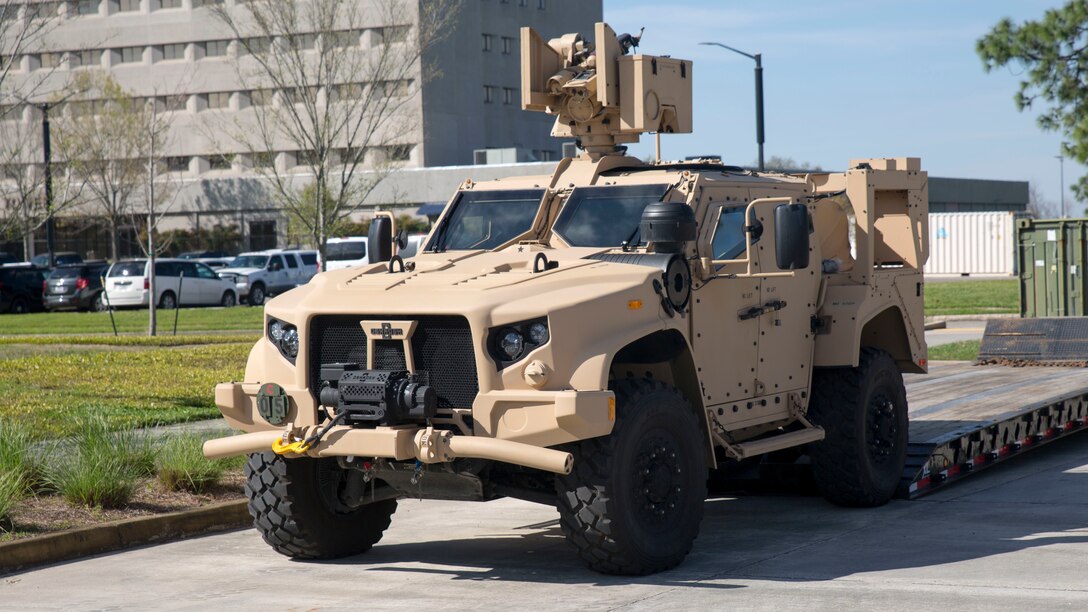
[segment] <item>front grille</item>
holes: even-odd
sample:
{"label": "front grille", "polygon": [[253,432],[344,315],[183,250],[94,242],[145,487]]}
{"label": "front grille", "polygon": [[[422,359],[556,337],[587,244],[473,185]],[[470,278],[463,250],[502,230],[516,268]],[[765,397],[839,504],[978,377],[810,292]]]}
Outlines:
{"label": "front grille", "polygon": [[[325,315],[312,318],[309,328],[309,378],[311,391],[316,398],[321,386],[320,369],[322,364],[337,363],[358,363],[365,367],[367,358],[366,337],[360,324],[364,320],[413,320],[419,322],[411,340],[416,370],[428,372],[430,385],[434,387],[437,394],[439,408],[470,408],[479,390],[472,335],[467,319],[457,316],[421,316],[417,317],[370,315]],[[376,340],[374,368],[381,370],[406,370],[403,345],[400,341]]]}

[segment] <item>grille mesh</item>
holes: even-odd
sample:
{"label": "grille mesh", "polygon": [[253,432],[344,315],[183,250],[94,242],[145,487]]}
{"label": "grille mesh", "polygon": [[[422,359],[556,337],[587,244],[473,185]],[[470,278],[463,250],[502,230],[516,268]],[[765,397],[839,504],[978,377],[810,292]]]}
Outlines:
{"label": "grille mesh", "polygon": [[[310,388],[315,397],[320,388],[320,368],[322,364],[339,363],[360,363],[365,367],[367,355],[366,337],[360,325],[361,320],[415,320],[419,323],[412,338],[412,348],[417,370],[428,372],[429,384],[435,388],[439,408],[470,408],[479,390],[472,334],[466,318],[457,316],[392,317],[379,315],[322,315],[311,319],[308,337]],[[387,341],[377,340],[374,369],[391,370],[405,369],[403,346],[399,341]]]}

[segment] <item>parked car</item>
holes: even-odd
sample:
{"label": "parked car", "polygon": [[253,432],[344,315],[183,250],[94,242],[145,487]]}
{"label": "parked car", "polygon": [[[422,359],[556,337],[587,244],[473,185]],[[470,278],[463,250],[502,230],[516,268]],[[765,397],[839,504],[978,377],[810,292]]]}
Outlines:
{"label": "parked car", "polygon": [[0,252],[0,265],[14,263],[21,261],[14,256],[6,252]]}
{"label": "parked car", "polygon": [[0,266],[0,313],[10,313],[19,314],[43,310],[42,299],[43,282],[46,277],[48,270],[29,264],[8,264]]}
{"label": "parked car", "polygon": [[104,262],[90,262],[82,264],[57,266],[49,275],[43,287],[44,305],[47,310],[73,309],[82,310],[105,310],[105,304],[102,298],[102,278],[109,266]]}
{"label": "parked car", "polygon": [[206,258],[223,259],[229,259],[232,257],[228,252],[219,250],[203,250],[201,251],[195,251],[185,252],[178,255],[178,259],[195,260],[201,260]]}
{"label": "parked car", "polygon": [[[78,264],[84,262],[83,257],[75,252],[54,252],[54,267],[62,265]],[[49,255],[46,253],[34,256],[31,260],[32,264],[38,267],[45,268],[49,268]]]}
{"label": "parked car", "polygon": [[[203,305],[220,305],[226,307],[234,306],[238,300],[238,295],[232,283],[219,277],[211,268],[199,262],[177,259],[157,259],[155,263],[156,289],[154,298],[160,308],[171,309],[178,306]],[[106,281],[106,299],[111,307],[147,307],[150,294],[149,263],[144,259],[118,261],[108,271]]]}
{"label": "parked car", "polygon": [[214,270],[217,270],[229,266],[234,259],[229,257],[219,258],[207,257],[205,258],[199,258],[195,260],[206,265]]}
{"label": "parked car", "polygon": [[219,276],[231,282],[239,295],[251,305],[257,306],[262,305],[268,296],[278,294],[307,283],[318,272],[317,251],[285,250],[276,250],[263,251],[240,254],[229,266],[218,271]]}
{"label": "parked car", "polygon": [[407,245],[397,253],[402,257],[406,259],[415,256],[418,252],[422,244],[429,235],[425,233],[421,233],[407,236]]}
{"label": "parked car", "polygon": [[334,238],[328,239],[326,249],[326,264],[325,269],[329,271],[362,265],[369,263],[367,244],[367,237],[351,236],[352,237]]}

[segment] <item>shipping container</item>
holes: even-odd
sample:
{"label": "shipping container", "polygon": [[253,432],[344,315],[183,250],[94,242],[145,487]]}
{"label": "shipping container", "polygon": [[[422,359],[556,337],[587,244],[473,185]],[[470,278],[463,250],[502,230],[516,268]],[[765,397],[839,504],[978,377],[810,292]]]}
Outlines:
{"label": "shipping container", "polygon": [[930,254],[924,269],[926,275],[1003,275],[1014,276],[1017,271],[1016,242],[1016,228],[1017,212],[972,212],[930,213],[929,218],[929,238]]}
{"label": "shipping container", "polygon": [[1088,236],[1088,219],[1033,220],[1023,219],[1018,222],[1018,240],[1020,255],[1020,287],[1021,317],[1034,317],[1088,316],[1084,297],[1087,289],[1084,267],[1087,262],[1086,243]]}

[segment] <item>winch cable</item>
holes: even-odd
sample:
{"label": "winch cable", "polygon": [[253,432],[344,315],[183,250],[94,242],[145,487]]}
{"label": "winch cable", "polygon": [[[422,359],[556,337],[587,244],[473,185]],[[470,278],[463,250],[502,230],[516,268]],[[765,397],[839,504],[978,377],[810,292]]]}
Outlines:
{"label": "winch cable", "polygon": [[277,454],[304,454],[335,426],[339,424],[347,417],[348,413],[345,411],[339,413],[322,428],[304,440],[301,440],[284,444],[281,439],[275,440],[272,445],[272,450]]}

